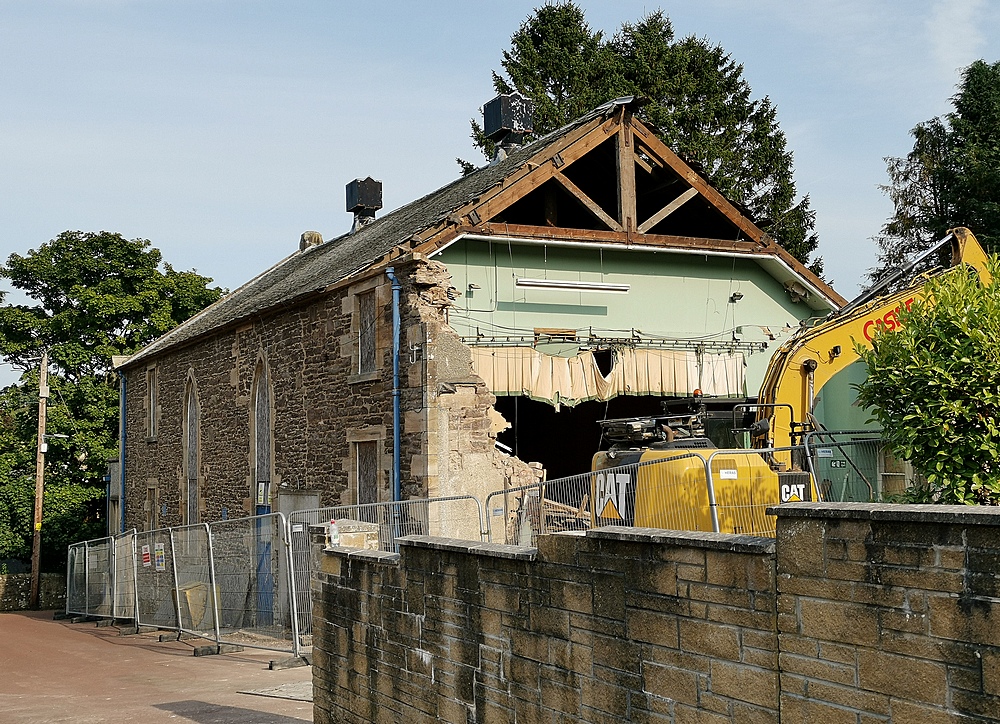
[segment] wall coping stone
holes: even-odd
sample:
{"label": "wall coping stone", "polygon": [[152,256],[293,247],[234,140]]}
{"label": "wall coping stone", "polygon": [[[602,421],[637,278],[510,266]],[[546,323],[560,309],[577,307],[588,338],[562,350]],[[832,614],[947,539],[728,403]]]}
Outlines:
{"label": "wall coping stone", "polygon": [[490,543],[442,537],[417,535],[402,536],[396,539],[397,543],[401,546],[458,552],[507,559],[533,561],[537,557],[538,549],[534,547],[511,545],[496,543]]}
{"label": "wall coping stone", "polygon": [[798,502],[769,507],[766,512],[781,518],[815,518],[929,523],[993,525],[1000,526],[1000,507],[992,506],[941,505],[933,504],[842,503]]}
{"label": "wall coping stone", "polygon": [[732,534],[697,531],[678,531],[649,528],[618,526],[606,526],[586,531],[586,536],[590,538],[676,545],[740,553],[763,554],[773,554],[775,550],[775,541],[771,538]]}
{"label": "wall coping stone", "polygon": [[367,563],[398,565],[400,559],[400,555],[394,552],[378,550],[368,550],[339,546],[333,546],[329,547],[323,546],[323,553],[343,556],[351,560],[357,559]]}

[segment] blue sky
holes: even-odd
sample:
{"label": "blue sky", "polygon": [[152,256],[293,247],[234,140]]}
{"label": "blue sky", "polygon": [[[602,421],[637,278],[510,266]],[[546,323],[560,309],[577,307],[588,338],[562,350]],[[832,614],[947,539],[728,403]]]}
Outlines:
{"label": "blue sky", "polygon": [[[348,230],[352,218],[344,210],[344,184],[369,174],[383,181],[386,212],[456,178],[456,155],[481,163],[469,140],[469,121],[492,95],[490,78],[511,35],[539,2],[414,2],[107,0],[0,2],[0,260],[35,247],[67,229],[110,230],[149,239],[177,269],[193,268],[232,289],[296,249],[301,231],[315,228],[327,239]],[[671,18],[678,36],[694,34],[720,44],[742,65],[756,97],[770,96],[793,152],[798,190],[811,196],[828,278],[845,297],[853,297],[865,270],[875,263],[873,237],[892,210],[877,185],[886,182],[884,156],[904,155],[912,145],[907,132],[917,123],[948,111],[961,68],[977,58],[1000,59],[1000,4],[986,0],[744,0],[648,3],[580,1],[591,27],[609,33],[659,7]]]}

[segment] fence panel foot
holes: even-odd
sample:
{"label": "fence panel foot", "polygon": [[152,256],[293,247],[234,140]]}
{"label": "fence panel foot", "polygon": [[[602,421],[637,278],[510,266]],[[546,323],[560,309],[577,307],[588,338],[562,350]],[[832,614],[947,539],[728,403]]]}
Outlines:
{"label": "fence panel foot", "polygon": [[269,670],[281,670],[306,666],[311,666],[311,662],[305,654],[300,656],[294,656],[280,660],[271,660],[269,663]]}

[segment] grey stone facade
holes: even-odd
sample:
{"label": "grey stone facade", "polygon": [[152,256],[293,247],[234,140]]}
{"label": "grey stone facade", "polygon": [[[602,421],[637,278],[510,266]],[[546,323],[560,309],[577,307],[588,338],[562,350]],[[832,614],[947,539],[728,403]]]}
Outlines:
{"label": "grey stone facade", "polygon": [[[391,500],[392,431],[392,287],[384,273],[353,281],[327,293],[148,359],[146,363],[127,369],[126,454],[126,525],[142,529],[186,524],[186,442],[185,399],[191,389],[197,399],[199,516],[201,521],[250,516],[257,510],[253,477],[255,444],[253,388],[261,366],[266,365],[270,390],[271,488],[268,503],[274,509],[279,489],[318,491],[323,506],[356,503],[357,487],[353,444],[377,440],[379,452],[378,500]],[[520,484],[533,478],[527,466],[496,451],[492,442],[499,420],[491,405],[495,399],[472,372],[469,352],[446,324],[450,278],[442,264],[418,257],[396,272],[402,284],[400,377],[402,392],[401,481],[403,498],[478,493],[502,488],[506,479]],[[357,295],[374,289],[376,296],[376,372],[358,375],[358,334]],[[155,407],[154,435],[150,435],[150,405]]]}

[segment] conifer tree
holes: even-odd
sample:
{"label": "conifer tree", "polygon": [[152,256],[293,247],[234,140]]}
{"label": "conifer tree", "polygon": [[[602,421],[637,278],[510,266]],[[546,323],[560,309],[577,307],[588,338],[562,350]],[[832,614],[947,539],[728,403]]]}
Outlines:
{"label": "conifer tree", "polygon": [[910,132],[914,139],[913,149],[904,158],[892,157],[886,159],[890,183],[882,187],[894,204],[894,213],[875,240],[880,247],[879,266],[869,274],[875,280],[885,271],[944,237],[950,227],[963,226],[970,228],[988,251],[1000,251],[1000,62],[990,64],[978,59],[964,70],[958,91],[952,99],[954,110],[949,114],[920,123]]}
{"label": "conifer tree", "polygon": [[[659,10],[634,23],[625,23],[610,40],[588,26],[583,12],[574,2],[563,2],[539,7],[511,37],[511,47],[502,54],[503,75],[494,71],[493,82],[497,93],[520,92],[535,103],[535,136],[552,131],[604,102],[620,96],[637,95],[650,101],[637,114],[667,145],[702,172],[715,187],[746,210],[753,219],[793,255],[821,274],[823,260],[810,258],[819,243],[808,196],[797,199],[792,172],[792,155],[777,121],[776,110],[768,98],[754,99],[741,66],[720,46],[694,36],[676,39],[670,19]],[[494,150],[477,122],[472,121],[474,144],[490,157]]]}

